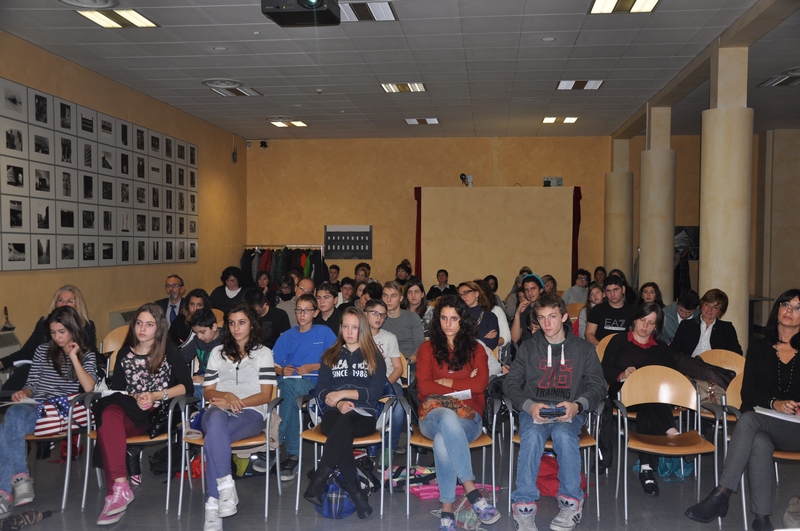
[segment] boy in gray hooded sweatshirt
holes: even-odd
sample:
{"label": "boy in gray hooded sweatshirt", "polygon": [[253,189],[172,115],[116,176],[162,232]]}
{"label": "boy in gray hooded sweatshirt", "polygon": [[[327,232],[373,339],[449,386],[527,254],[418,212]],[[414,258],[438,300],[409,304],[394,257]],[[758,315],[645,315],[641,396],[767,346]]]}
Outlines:
{"label": "boy in gray hooded sweatshirt", "polygon": [[[585,412],[593,410],[606,395],[607,389],[601,365],[594,347],[588,342],[573,335],[564,324],[569,318],[563,299],[556,294],[545,294],[533,305],[540,328],[532,338],[522,343],[503,385],[503,391],[519,412],[519,429],[521,441],[516,480],[516,490],[510,495],[514,501],[514,517],[518,531],[536,531],[535,517],[540,494],[536,484],[541,459],[546,441],[551,438],[559,465],[559,489],[557,499],[560,511],[550,524],[552,531],[570,531],[581,521],[584,495],[581,488],[579,439]],[[547,416],[547,411],[557,407],[564,407],[563,415],[553,418]]]}

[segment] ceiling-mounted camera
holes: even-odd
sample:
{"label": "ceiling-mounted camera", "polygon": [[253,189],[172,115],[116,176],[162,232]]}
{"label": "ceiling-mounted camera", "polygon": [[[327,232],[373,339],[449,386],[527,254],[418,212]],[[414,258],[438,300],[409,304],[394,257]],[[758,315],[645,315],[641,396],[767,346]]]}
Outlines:
{"label": "ceiling-mounted camera", "polygon": [[460,179],[463,185],[467,187],[472,187],[473,181],[473,177],[470,173],[470,175],[462,173],[461,175],[460,173]]}

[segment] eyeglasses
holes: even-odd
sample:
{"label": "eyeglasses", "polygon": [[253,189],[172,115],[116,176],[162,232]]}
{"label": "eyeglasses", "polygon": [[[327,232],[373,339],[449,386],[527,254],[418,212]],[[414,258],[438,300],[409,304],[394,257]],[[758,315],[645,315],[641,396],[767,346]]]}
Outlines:
{"label": "eyeglasses", "polygon": [[57,299],[57,301],[58,304],[73,304],[77,301],[74,299],[62,299],[61,298]]}
{"label": "eyeglasses", "polygon": [[315,309],[301,308],[295,308],[294,313],[298,315],[302,314],[309,315],[316,311]]}
{"label": "eyeglasses", "polygon": [[378,311],[372,310],[367,312],[374,317],[377,317],[381,319],[385,319],[387,318],[387,314],[382,313]]}
{"label": "eyeglasses", "polygon": [[461,292],[459,292],[459,297],[463,297],[471,293],[474,293],[475,291],[476,290],[468,289],[470,290],[465,290]]}
{"label": "eyeglasses", "polygon": [[305,290],[307,289],[300,287],[302,286],[296,286],[295,290],[299,290],[305,293],[306,294],[310,294],[314,291],[310,290]]}
{"label": "eyeglasses", "polygon": [[182,284],[165,284],[165,289],[176,289],[182,287]]}
{"label": "eyeglasses", "polygon": [[780,304],[780,306],[788,311],[792,311],[800,313],[800,305],[796,306],[795,306],[788,302],[784,302]]}

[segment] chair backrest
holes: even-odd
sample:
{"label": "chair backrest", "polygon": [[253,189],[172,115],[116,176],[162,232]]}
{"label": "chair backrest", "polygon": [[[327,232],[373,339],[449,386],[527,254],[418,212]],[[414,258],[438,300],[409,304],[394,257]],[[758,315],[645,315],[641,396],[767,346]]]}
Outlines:
{"label": "chair backrest", "polygon": [[224,312],[221,310],[212,307],[212,311],[216,317],[218,326],[223,327],[224,316]]}
{"label": "chair backrest", "polygon": [[107,374],[110,375],[115,365],[115,361],[119,350],[124,344],[129,329],[129,325],[123,325],[109,332],[103,339],[100,344],[100,351],[103,355],[107,355],[108,362],[107,369]]}
{"label": "chair backrest", "polygon": [[695,410],[697,409],[697,392],[688,378],[677,371],[668,367],[652,365],[640,368],[635,371],[627,378],[620,391],[620,401],[626,406],[648,403],[659,403],[675,405]]}
{"label": "chair backrest", "polygon": [[616,333],[604,337],[599,343],[596,347],[596,351],[599,359],[602,362],[604,355],[605,350],[608,344],[611,340],[616,334]]}
{"label": "chair backrest", "polygon": [[408,362],[406,357],[402,354],[399,356],[401,363],[401,364],[403,371],[401,375],[402,378],[407,380],[408,378]]}
{"label": "chair backrest", "polygon": [[739,373],[730,382],[726,391],[725,398],[727,405],[740,409],[742,404],[742,400],[741,395],[743,379],[743,373]]}
{"label": "chair backrest", "polygon": [[700,356],[705,362],[716,366],[735,371],[737,375],[744,372],[745,358],[741,355],[732,351],[721,349],[713,349],[702,353]]}
{"label": "chair backrest", "polygon": [[579,317],[581,310],[585,307],[585,303],[575,302],[576,303],[571,303],[567,305],[567,310],[568,314],[571,319],[575,319]]}

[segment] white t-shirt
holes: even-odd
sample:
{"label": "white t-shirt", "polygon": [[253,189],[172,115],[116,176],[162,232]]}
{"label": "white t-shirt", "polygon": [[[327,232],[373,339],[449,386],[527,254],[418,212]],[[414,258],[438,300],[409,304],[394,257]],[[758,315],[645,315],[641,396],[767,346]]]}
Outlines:
{"label": "white t-shirt", "polygon": [[379,349],[385,360],[387,377],[393,372],[394,368],[391,358],[399,358],[401,355],[396,336],[391,332],[381,329],[377,334],[373,335],[373,339]]}
{"label": "white t-shirt", "polygon": [[[261,392],[261,385],[277,385],[272,351],[268,348],[263,346],[251,351],[249,355],[236,364],[230,358],[221,356],[222,344],[212,350],[208,361],[203,386],[216,385],[215,391],[234,393],[240,400]],[[249,407],[245,409],[253,409],[261,413],[263,418],[266,418],[268,403],[253,407]]]}

